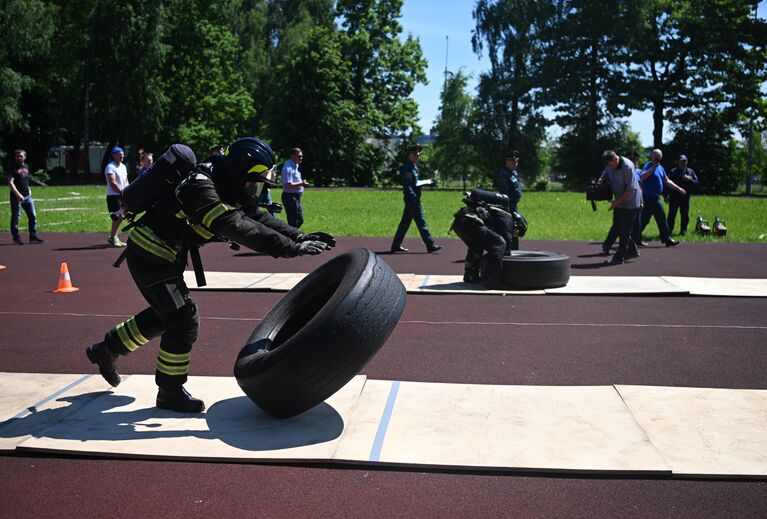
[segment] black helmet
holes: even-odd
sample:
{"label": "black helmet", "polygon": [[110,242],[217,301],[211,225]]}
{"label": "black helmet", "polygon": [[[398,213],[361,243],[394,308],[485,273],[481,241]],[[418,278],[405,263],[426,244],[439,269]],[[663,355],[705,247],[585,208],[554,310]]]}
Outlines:
{"label": "black helmet", "polygon": [[528,226],[526,219],[519,213],[515,211],[512,214],[514,222],[514,235],[519,237],[523,237],[527,232]]}
{"label": "black helmet", "polygon": [[223,154],[213,157],[213,177],[222,198],[226,203],[234,204],[242,199],[243,189],[247,182],[265,183],[269,185],[276,185],[276,174],[274,170],[275,154],[267,143],[259,139],[251,137],[246,137],[237,140],[226,148]]}

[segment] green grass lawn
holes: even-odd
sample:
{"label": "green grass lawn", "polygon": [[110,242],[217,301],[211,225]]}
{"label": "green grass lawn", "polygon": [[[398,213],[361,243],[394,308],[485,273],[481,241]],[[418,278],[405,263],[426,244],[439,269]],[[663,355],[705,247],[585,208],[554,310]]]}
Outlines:
{"label": "green grass lawn", "polygon": [[[316,189],[308,188],[303,197],[305,219],[304,230],[323,230],[341,236],[392,236],[400,219],[403,206],[401,192],[397,190],[355,189]],[[519,211],[528,219],[529,231],[525,239],[574,240],[603,240],[612,219],[606,202],[598,202],[598,210],[593,212],[583,193],[563,192],[524,192]],[[767,198],[748,198],[736,196],[694,196],[692,201],[690,230],[684,241],[764,242],[767,238]],[[104,186],[96,185],[33,187],[40,234],[55,232],[109,232],[111,222],[107,216]],[[445,237],[452,221],[452,214],[461,207],[462,192],[449,190],[424,190],[422,202],[429,228],[436,237]],[[716,214],[726,222],[728,233],[726,238],[700,237],[693,233],[695,216],[700,215],[712,222]],[[8,186],[0,187],[0,231],[9,232],[10,213]],[[644,234],[647,239],[658,239],[657,227],[652,221]],[[280,201],[280,189],[272,189],[273,201]],[[412,225],[407,236],[418,237],[417,229]],[[26,228],[26,216],[22,214],[19,227]]]}

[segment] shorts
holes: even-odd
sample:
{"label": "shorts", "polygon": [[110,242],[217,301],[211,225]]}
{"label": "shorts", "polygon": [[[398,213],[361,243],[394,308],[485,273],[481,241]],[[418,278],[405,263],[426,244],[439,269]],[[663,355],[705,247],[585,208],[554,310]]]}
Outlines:
{"label": "shorts", "polygon": [[113,213],[120,210],[121,204],[121,195],[107,195],[106,199],[107,203],[108,211],[109,213]]}

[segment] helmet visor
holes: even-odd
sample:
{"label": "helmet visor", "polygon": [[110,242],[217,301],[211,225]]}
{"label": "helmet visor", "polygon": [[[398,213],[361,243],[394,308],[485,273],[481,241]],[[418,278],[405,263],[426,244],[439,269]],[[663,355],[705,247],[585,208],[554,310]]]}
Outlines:
{"label": "helmet visor", "polygon": [[245,176],[245,181],[256,182],[264,182],[271,186],[276,184],[276,174],[275,167],[267,168],[265,165],[257,164],[248,171]]}

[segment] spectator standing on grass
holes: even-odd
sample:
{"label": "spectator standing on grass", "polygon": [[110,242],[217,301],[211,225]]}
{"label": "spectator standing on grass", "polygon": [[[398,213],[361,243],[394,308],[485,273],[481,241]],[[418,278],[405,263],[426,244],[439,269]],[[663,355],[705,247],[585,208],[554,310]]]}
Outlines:
{"label": "spectator standing on grass", "polygon": [[669,174],[669,179],[685,190],[684,194],[674,191],[669,192],[669,210],[667,219],[670,235],[673,231],[675,226],[676,214],[679,209],[680,215],[680,235],[686,235],[689,219],[689,213],[691,192],[697,188],[699,181],[697,176],[694,170],[688,167],[688,160],[686,155],[680,155],[678,159],[678,163],[677,167],[673,168]]}
{"label": "spectator standing on grass", "polygon": [[669,179],[663,167],[660,163],[662,159],[662,151],[654,148],[651,153],[651,161],[644,165],[641,176],[643,204],[641,229],[643,232],[652,216],[656,220],[661,240],[667,247],[676,246],[679,242],[671,238],[667,219],[661,199],[664,187],[667,186],[684,195],[686,191]]}
{"label": "spectator standing on grass", "polygon": [[[522,196],[522,187],[517,170],[520,158],[520,153],[516,150],[511,150],[506,152],[504,160],[504,166],[499,172],[495,180],[495,184],[499,192],[509,197],[510,205],[510,211],[513,213],[517,212],[519,203]],[[519,239],[515,235],[511,244],[511,250],[519,250]]]}
{"label": "spectator standing on grass", "polygon": [[611,150],[606,150],[602,156],[605,167],[599,182],[607,180],[612,190],[614,198],[609,208],[613,213],[613,226],[618,230],[619,246],[617,251],[613,257],[605,262],[608,265],[619,265],[625,261],[640,256],[637,247],[632,238],[631,233],[636,214],[640,209],[642,197],[637,176],[635,170],[635,166],[629,159],[620,156]]}
{"label": "spectator standing on grass", "polygon": [[14,245],[23,245],[19,232],[18,226],[21,208],[25,211],[28,220],[29,244],[39,244],[44,242],[36,235],[36,212],[29,181],[29,167],[26,163],[26,151],[18,148],[14,153],[14,162],[7,171],[7,180],[9,185],[11,216],[10,228]]}
{"label": "spectator standing on grass", "polygon": [[108,245],[115,247],[124,247],[126,244],[119,239],[118,235],[119,227],[125,217],[120,210],[121,206],[121,196],[122,192],[128,184],[127,168],[123,162],[125,154],[123,148],[119,147],[114,147],[111,153],[112,159],[107,165],[105,169],[105,174],[107,189],[107,194],[106,198],[108,210],[112,223],[111,231],[107,241]]}
{"label": "spectator standing on grass", "polygon": [[404,163],[400,171],[400,181],[403,191],[404,206],[403,213],[391,246],[390,252],[409,252],[401,245],[412,221],[415,221],[421,237],[429,253],[435,252],[443,248],[436,244],[427,227],[421,204],[421,185],[430,185],[432,181],[419,182],[417,162],[419,162],[422,148],[418,146],[414,146],[409,149],[408,158]]}
{"label": "spectator standing on grass", "polygon": [[304,221],[301,199],[305,188],[309,187],[309,183],[303,180],[299,167],[303,159],[303,153],[301,149],[296,147],[291,150],[290,158],[283,166],[281,171],[282,193],[281,198],[287,218],[288,224],[296,229],[300,228]]}
{"label": "spectator standing on grass", "polygon": [[152,165],[154,161],[152,152],[146,152],[142,154],[140,162],[140,166],[138,170],[138,176],[143,176],[149,169]]}

